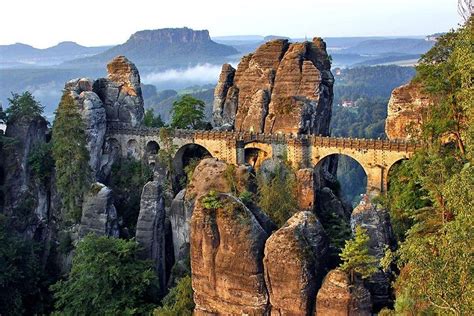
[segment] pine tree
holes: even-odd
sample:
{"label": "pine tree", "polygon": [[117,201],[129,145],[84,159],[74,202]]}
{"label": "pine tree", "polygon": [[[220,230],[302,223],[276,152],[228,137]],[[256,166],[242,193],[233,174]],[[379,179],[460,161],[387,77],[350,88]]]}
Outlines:
{"label": "pine tree", "polygon": [[343,249],[340,255],[342,262],[340,268],[351,276],[352,283],[356,274],[364,279],[369,277],[378,271],[377,265],[378,261],[374,256],[369,254],[369,249],[368,245],[369,241],[369,237],[367,233],[367,230],[357,225],[355,232],[355,237],[351,240],[347,240]]}
{"label": "pine tree", "polygon": [[53,157],[55,161],[56,171],[56,182],[57,188],[62,200],[65,219],[69,221],[78,222],[81,216],[81,207],[83,195],[89,184],[89,165],[88,167],[89,155],[86,146],[86,138],[84,124],[82,118],[75,105],[71,95],[65,91],[62,97],[56,113],[55,120],[53,126]]}

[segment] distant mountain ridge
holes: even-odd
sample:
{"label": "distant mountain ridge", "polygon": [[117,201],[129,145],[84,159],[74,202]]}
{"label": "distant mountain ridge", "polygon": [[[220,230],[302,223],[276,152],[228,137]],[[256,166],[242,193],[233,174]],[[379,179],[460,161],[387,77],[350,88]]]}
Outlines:
{"label": "distant mountain ridge", "polygon": [[6,64],[15,63],[19,64],[23,63],[27,64],[50,65],[60,64],[65,61],[97,54],[104,51],[111,46],[88,47],[83,46],[71,41],[65,41],[57,44],[58,45],[43,49],[39,49],[29,45],[21,43],[17,43],[10,45],[0,45],[0,64]]}
{"label": "distant mountain ridge", "polygon": [[198,63],[220,61],[225,57],[237,54],[240,52],[233,47],[212,41],[207,30],[194,30],[186,28],[169,28],[153,30],[145,30],[136,32],[124,43],[113,47],[97,55],[68,62],[70,64],[104,65],[103,64],[118,55],[124,55],[138,65],[145,66],[180,66],[192,63]]}

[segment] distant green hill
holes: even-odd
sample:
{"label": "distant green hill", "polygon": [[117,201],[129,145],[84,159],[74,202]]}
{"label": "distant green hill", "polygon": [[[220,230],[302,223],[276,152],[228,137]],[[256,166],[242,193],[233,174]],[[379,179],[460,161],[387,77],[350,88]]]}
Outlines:
{"label": "distant green hill", "polygon": [[103,65],[118,55],[123,55],[133,61],[137,66],[174,67],[192,64],[208,62],[222,62],[225,57],[240,53],[235,48],[212,41],[207,30],[196,31],[188,28],[166,28],[164,29],[139,31],[135,33],[123,44],[115,46],[102,53],[90,57],[74,60],[67,63],[67,64],[96,66],[97,65]]}

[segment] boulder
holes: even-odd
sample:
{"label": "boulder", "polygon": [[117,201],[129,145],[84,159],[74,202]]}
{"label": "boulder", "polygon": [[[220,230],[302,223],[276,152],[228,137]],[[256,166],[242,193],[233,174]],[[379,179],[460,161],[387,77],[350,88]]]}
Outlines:
{"label": "boulder", "polygon": [[220,193],[217,198],[219,205],[216,209],[208,209],[202,195],[197,201],[192,215],[190,244],[192,279],[196,315],[220,314],[225,315],[263,315],[267,312],[268,304],[268,296],[265,286],[262,263],[265,241],[268,235],[245,205],[231,195]]}
{"label": "boulder", "polygon": [[316,300],[316,311],[315,315],[348,316],[367,316],[371,315],[371,299],[369,291],[360,283],[355,284],[351,284],[349,276],[344,272],[338,269],[333,269],[326,276],[321,287],[318,292]]}
{"label": "boulder", "polygon": [[284,226],[271,235],[265,244],[265,255],[264,259],[265,279],[269,295],[271,307],[271,315],[311,315],[314,310],[314,298],[323,276],[324,258],[328,248],[328,239],[321,224],[312,212],[302,211],[293,215]]}
{"label": "boulder", "polygon": [[309,133],[327,135],[329,131],[329,125],[333,95],[332,89],[334,80],[330,70],[330,64],[325,43],[320,38],[316,38],[311,42],[290,44],[287,39],[278,39],[267,42],[261,46],[253,53],[242,58],[235,72],[229,65],[223,67],[215,92],[214,109],[214,126],[219,127],[233,124],[236,131],[244,131],[274,133],[280,132],[287,133]]}
{"label": "boulder", "polygon": [[101,236],[119,237],[119,230],[117,212],[113,202],[113,191],[103,184],[97,182],[92,184],[90,190],[84,197],[82,208],[82,215],[79,230],[80,237],[83,237],[88,234],[91,233]]}
{"label": "boulder", "polygon": [[142,253],[144,258],[152,260],[157,274],[161,289],[165,289],[167,281],[165,253],[165,206],[162,187],[160,183],[156,181],[149,181],[143,188],[140,204],[140,209],[136,229],[136,240],[143,248]]}
{"label": "boulder", "polygon": [[[370,238],[369,245],[369,253],[374,256],[379,260],[384,257],[385,249],[387,248],[394,250],[396,246],[395,236],[392,228],[388,211],[380,205],[371,202],[366,194],[357,207],[353,211],[351,217],[351,227],[354,232],[356,226],[360,226],[366,229]],[[366,282],[366,286],[371,293],[374,305],[374,309],[378,310],[385,306],[391,305],[393,301],[391,286],[391,273],[380,271],[371,276]]]}
{"label": "boulder", "polygon": [[393,90],[388,105],[388,111],[385,126],[385,131],[389,140],[409,140],[419,135],[421,131],[421,125],[427,110],[433,103],[432,98],[424,92],[421,85],[412,82],[399,87]]}
{"label": "boulder", "polygon": [[103,102],[106,112],[107,121],[135,127],[141,125],[144,117],[144,105],[140,83],[140,76],[138,70],[135,65],[124,56],[117,56],[107,65],[108,77],[96,80],[93,85],[93,90]]}

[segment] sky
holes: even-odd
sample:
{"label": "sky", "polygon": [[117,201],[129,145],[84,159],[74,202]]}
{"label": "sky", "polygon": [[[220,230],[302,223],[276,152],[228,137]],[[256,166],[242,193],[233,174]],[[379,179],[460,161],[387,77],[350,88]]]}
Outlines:
{"label": "sky", "polygon": [[139,30],[186,26],[195,29],[209,29],[211,36],[244,35],[276,35],[296,38],[320,36],[325,37],[356,36],[393,36],[424,35],[446,31],[457,26],[461,20],[457,13],[457,0],[260,0],[166,0],[82,0],[78,1],[64,0],[3,0],[0,16],[0,44],[26,43],[42,49],[64,41],[74,41],[87,46],[113,45],[125,42],[131,34]]}

